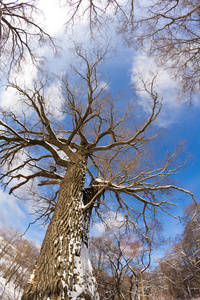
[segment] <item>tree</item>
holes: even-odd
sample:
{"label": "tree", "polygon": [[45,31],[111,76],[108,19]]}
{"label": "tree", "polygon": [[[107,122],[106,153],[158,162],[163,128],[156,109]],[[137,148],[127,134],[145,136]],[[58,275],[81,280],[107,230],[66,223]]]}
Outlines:
{"label": "tree", "polygon": [[144,295],[143,274],[150,265],[149,258],[147,259],[147,263],[145,265],[144,256],[148,257],[152,249],[148,249],[142,245],[141,241],[134,233],[126,232],[125,228],[119,228],[116,230],[106,228],[106,233],[98,237],[92,237],[90,243],[90,249],[91,257],[99,288],[100,298],[105,299],[139,299],[140,295]]}
{"label": "tree", "polygon": [[35,16],[42,13],[36,8],[34,0],[27,2],[14,1],[0,0],[0,38],[1,70],[7,69],[7,65],[10,65],[9,70],[10,72],[13,66],[19,66],[22,60],[25,60],[28,56],[31,58],[32,62],[38,65],[38,58],[34,50],[35,46],[33,41],[45,42],[45,40],[49,40],[53,46],[53,41],[51,37],[35,22]]}
{"label": "tree", "polygon": [[129,24],[133,22],[134,12],[134,0],[130,0],[123,2],[125,3],[120,3],[120,1],[111,1],[107,0],[103,2],[99,2],[98,0],[92,0],[87,4],[82,0],[75,1],[71,0],[66,2],[66,6],[68,11],[67,22],[68,26],[71,22],[75,23],[76,20],[84,17],[89,20],[89,27],[92,34],[95,30],[97,28],[105,34],[107,27],[109,23],[113,26],[113,22],[115,23],[116,29],[121,30]]}
{"label": "tree", "polygon": [[[62,97],[52,100],[48,98],[47,90],[50,83],[35,82],[32,90],[13,83],[9,87],[15,90],[23,104],[21,113],[13,109],[1,110],[0,130],[1,174],[1,182],[9,189],[9,193],[15,193],[18,189],[23,188],[23,194],[25,183],[33,192],[35,184],[41,193],[55,192],[52,202],[53,208],[48,202],[46,214],[53,214],[46,233],[35,269],[24,291],[23,300],[30,299],[98,299],[98,294],[96,290],[96,283],[88,256],[88,235],[91,213],[93,208],[100,213],[105,201],[113,203],[116,213],[121,212],[124,216],[125,222],[139,232],[148,245],[154,227],[153,221],[158,210],[167,212],[167,207],[174,204],[167,200],[167,194],[171,191],[183,192],[193,197],[191,193],[170,183],[167,179],[184,165],[175,163],[181,150],[177,149],[173,154],[161,162],[156,164],[148,151],[155,138],[152,125],[161,110],[157,95],[153,88],[153,82],[149,90],[145,85],[146,91],[152,99],[151,113],[145,121],[132,119],[133,110],[129,106],[122,110],[102,83],[98,67],[108,51],[98,51],[91,57],[77,46],[76,51],[78,67],[72,65],[72,76],[70,81],[70,73],[62,80]],[[57,185],[59,192],[53,189],[52,185]],[[60,114],[59,119],[55,112],[56,108]],[[50,185],[51,189],[45,189]]]}
{"label": "tree", "polygon": [[[19,295],[23,292],[24,287],[32,271],[37,259],[39,252],[38,248],[36,247],[34,243],[22,238],[22,235],[18,231],[13,229],[14,228],[1,228],[0,233],[1,242],[0,257],[1,276],[6,279],[6,285],[11,281],[15,286],[17,297],[16,299],[19,299]],[[2,294],[0,297],[4,296]]]}
{"label": "tree", "polygon": [[128,299],[132,300],[147,299],[170,299],[168,293],[167,285],[159,266],[151,268],[151,257],[153,252],[159,247],[162,240],[159,236],[159,230],[158,226],[154,229],[155,233],[148,248],[146,244],[142,242],[141,236],[136,235],[135,232],[128,232],[127,228],[123,227],[122,222],[117,221],[113,218],[111,225],[112,227],[105,226],[105,233],[99,236],[95,236],[90,239],[90,250],[91,258],[98,285],[99,294],[101,299]]}
{"label": "tree", "polygon": [[166,295],[170,296],[174,299],[191,299],[198,298],[200,294],[199,286],[200,282],[200,271],[199,248],[199,212],[193,203],[185,207],[183,219],[185,224],[183,233],[175,238],[171,246],[169,246],[163,258],[160,260],[159,265],[156,270],[156,273],[159,274],[162,290],[165,290]]}
{"label": "tree", "polygon": [[136,8],[134,21],[134,25],[127,27],[128,41],[140,41],[140,48],[142,45],[146,48],[148,55],[154,55],[156,59],[161,65],[165,64],[166,68],[173,74],[175,79],[178,80],[180,87],[180,96],[184,98],[188,97],[191,102],[193,96],[199,95],[199,89],[200,67],[199,63],[200,59],[200,37],[199,33],[200,15],[200,5],[198,0],[184,1],[186,0],[175,0],[171,1],[167,0],[162,1],[157,0],[153,1],[143,2]]}

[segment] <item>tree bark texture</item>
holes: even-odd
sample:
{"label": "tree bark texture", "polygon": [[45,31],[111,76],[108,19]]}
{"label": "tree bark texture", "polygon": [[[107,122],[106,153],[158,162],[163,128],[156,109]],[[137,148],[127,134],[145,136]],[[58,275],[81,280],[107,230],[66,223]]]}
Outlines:
{"label": "tree bark texture", "polygon": [[[41,249],[40,255],[34,270],[25,288],[22,300],[45,300],[78,299],[100,299],[96,290],[96,281],[94,277],[90,261],[88,255],[88,233],[91,211],[90,207],[85,213],[83,210],[83,202],[87,202],[87,197],[89,193],[84,193],[84,184],[86,165],[86,158],[80,157],[78,161],[68,169],[60,187],[58,200],[53,217],[48,227]],[[83,200],[84,195],[85,199]]]}

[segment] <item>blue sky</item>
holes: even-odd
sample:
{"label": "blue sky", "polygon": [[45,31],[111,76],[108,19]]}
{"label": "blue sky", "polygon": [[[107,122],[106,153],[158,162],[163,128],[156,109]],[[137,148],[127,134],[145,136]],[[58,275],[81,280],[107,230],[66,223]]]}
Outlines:
{"label": "blue sky", "polygon": [[[163,97],[163,109],[156,124],[157,127],[165,133],[158,143],[159,152],[173,149],[180,141],[184,141],[186,146],[185,152],[192,155],[181,174],[178,174],[175,179],[180,186],[191,191],[198,197],[200,197],[200,157],[199,153],[200,147],[200,124],[199,120],[200,110],[200,99],[197,98],[192,105],[182,102],[177,101],[175,93],[177,88],[177,84],[164,69],[156,68],[153,60],[140,51],[136,53],[132,48],[127,48],[118,40],[118,46],[117,53],[105,62],[103,69],[107,79],[109,79],[109,89],[115,96],[122,91],[124,99],[131,99],[134,93],[139,97],[138,102],[144,114],[148,114],[148,101],[142,92],[136,92],[132,89],[141,87],[137,76],[143,73],[146,79],[151,77],[153,72],[159,72],[157,83],[157,90],[160,96]],[[7,226],[11,225],[18,228],[21,231],[25,231],[29,223],[33,221],[34,217],[28,214],[29,208],[4,190],[0,190],[0,203],[1,207],[0,216],[0,226]],[[48,57],[47,66],[51,71],[62,73],[64,65],[67,69],[70,53],[66,55],[66,51],[62,52],[60,56],[54,57],[51,51],[45,47],[39,51]],[[180,232],[181,228],[178,224],[178,221],[163,215],[165,223],[165,236],[174,235]],[[37,242],[41,242],[45,232],[41,226],[32,225],[26,234],[26,237],[32,239]],[[63,33],[59,26],[62,26],[62,16],[57,28],[52,27],[50,20],[52,16],[52,10],[49,9],[47,13],[48,18],[48,26],[50,32],[60,38]],[[30,67],[27,63],[23,76],[31,83],[33,78],[37,77],[37,70],[30,71]],[[13,95],[9,96],[2,91],[1,98],[1,105],[6,105],[13,99]],[[182,195],[182,201],[180,201],[180,206],[176,213],[181,214],[183,208],[191,199]],[[98,224],[91,229],[93,234],[102,232],[102,227]],[[80,30],[79,34],[83,38],[84,34]],[[66,39],[62,44],[68,44]],[[87,44],[87,40],[82,41]],[[56,92],[55,84],[54,91]]]}

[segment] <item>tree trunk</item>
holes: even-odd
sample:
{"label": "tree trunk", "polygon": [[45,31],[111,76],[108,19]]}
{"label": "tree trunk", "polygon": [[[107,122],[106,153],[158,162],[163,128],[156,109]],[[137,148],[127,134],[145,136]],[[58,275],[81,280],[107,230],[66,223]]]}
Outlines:
{"label": "tree trunk", "polygon": [[86,165],[86,159],[81,157],[66,173],[60,187],[59,196],[55,211],[46,233],[41,249],[40,255],[34,270],[25,288],[22,300],[50,300],[73,299],[100,299],[96,290],[96,281],[94,277],[90,261],[88,255],[88,236],[89,224],[91,212],[91,208],[87,211],[83,213],[83,202],[89,202],[88,196],[90,193],[84,193],[84,184]]}

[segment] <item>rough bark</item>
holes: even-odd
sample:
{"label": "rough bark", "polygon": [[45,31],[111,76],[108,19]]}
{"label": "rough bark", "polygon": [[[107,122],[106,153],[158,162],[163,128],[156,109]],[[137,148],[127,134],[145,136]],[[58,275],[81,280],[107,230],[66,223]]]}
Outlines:
{"label": "rough bark", "polygon": [[87,231],[91,212],[91,208],[85,212],[83,210],[83,204],[87,199],[83,200],[83,196],[88,196],[88,193],[84,193],[84,184],[86,164],[86,159],[82,157],[69,169],[68,169],[60,187],[59,196],[55,211],[46,233],[41,249],[40,255],[32,275],[25,288],[22,300],[48,300],[71,299],[99,299],[96,289],[96,283],[88,256],[88,240],[87,242],[88,235]]}

